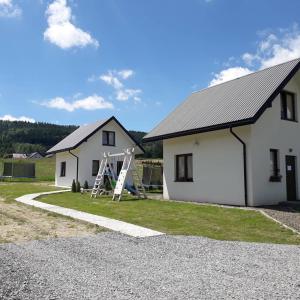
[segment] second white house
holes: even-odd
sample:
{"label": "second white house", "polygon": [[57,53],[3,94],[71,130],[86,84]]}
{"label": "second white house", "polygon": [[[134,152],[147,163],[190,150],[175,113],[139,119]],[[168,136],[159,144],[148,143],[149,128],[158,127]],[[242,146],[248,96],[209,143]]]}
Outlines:
{"label": "second white house", "polygon": [[[88,182],[89,186],[93,186],[99,167],[100,162],[103,157],[104,152],[117,153],[122,153],[125,149],[135,147],[135,155],[144,153],[143,148],[138,144],[130,134],[114,116],[106,120],[102,120],[88,125],[85,125],[80,127],[48,151],[47,154],[56,154],[56,162],[55,185],[63,187],[70,187],[73,180],[78,181],[82,184],[86,181]],[[122,156],[119,161],[117,158],[113,166],[117,175],[122,166]]]}

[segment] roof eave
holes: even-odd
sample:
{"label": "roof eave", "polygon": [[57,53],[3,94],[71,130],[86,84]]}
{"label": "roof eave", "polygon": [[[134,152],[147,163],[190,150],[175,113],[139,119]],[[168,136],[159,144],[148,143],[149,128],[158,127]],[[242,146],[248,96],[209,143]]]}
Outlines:
{"label": "roof eave", "polygon": [[190,135],[207,132],[220,130],[224,129],[253,124],[255,122],[253,118],[248,118],[250,119],[245,119],[232,122],[225,123],[206,127],[192,129],[183,131],[166,134],[162,135],[145,138],[143,140],[145,143],[168,139]]}

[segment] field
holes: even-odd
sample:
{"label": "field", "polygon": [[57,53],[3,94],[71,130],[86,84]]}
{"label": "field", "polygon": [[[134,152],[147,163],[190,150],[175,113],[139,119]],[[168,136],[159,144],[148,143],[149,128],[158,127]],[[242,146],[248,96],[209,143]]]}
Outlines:
{"label": "field", "polygon": [[[28,182],[37,181],[54,181],[55,179],[55,158],[54,156],[50,158],[37,159],[15,160],[12,162],[16,163],[20,163],[24,162],[31,163],[35,163],[36,167],[36,177],[35,179],[25,178],[17,178],[5,179],[5,181],[24,181]],[[9,159],[0,159],[0,177],[3,173],[3,162],[8,161],[6,162],[10,162],[13,160]]]}

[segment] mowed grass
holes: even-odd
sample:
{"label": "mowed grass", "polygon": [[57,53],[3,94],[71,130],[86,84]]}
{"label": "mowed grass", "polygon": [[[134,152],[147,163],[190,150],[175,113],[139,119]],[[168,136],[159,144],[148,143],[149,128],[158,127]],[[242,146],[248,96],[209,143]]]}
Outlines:
{"label": "mowed grass", "polygon": [[22,182],[5,182],[1,183],[0,181],[0,197],[6,199],[4,200],[8,202],[10,201],[14,201],[14,199],[23,195],[28,194],[43,192],[58,190],[60,190],[52,185],[55,183],[51,182],[38,182],[34,183]]}
{"label": "mowed grass", "polygon": [[269,219],[265,217],[258,212],[232,208],[224,208],[215,206],[155,200],[139,200],[131,198],[127,196],[120,202],[115,202],[111,201],[111,197],[103,196],[96,199],[92,198],[87,194],[82,195],[77,193],[70,193],[42,196],[39,200],[43,202],[112,218],[139,225],[170,234],[179,235],[188,235],[203,236],[215,239],[222,240],[290,244],[300,244],[300,236],[286,229]]}
{"label": "mowed grass", "polygon": [[[35,166],[36,178],[8,178],[4,179],[4,181],[13,182],[24,182],[45,181],[54,181],[55,179],[55,156],[54,156],[50,158],[34,159],[25,159],[13,160],[13,162],[17,164],[18,163],[35,163]],[[10,159],[0,159],[0,175],[4,174],[3,173],[3,164],[6,160],[6,162],[11,162],[12,160]]]}

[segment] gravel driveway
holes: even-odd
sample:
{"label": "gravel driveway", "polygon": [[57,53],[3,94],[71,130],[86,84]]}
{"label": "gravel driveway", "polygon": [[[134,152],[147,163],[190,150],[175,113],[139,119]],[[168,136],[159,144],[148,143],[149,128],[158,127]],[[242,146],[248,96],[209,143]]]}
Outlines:
{"label": "gravel driveway", "polygon": [[0,299],[300,299],[300,247],[295,246],[216,241],[199,237],[162,236],[141,239],[131,238],[112,232],[105,232],[93,236],[55,239],[28,242],[20,244],[4,244],[0,246]]}

